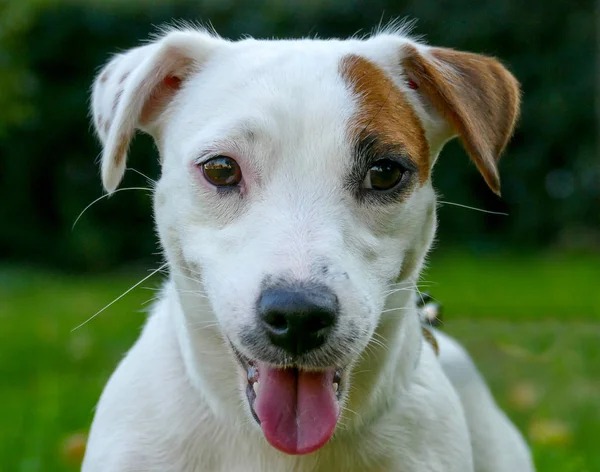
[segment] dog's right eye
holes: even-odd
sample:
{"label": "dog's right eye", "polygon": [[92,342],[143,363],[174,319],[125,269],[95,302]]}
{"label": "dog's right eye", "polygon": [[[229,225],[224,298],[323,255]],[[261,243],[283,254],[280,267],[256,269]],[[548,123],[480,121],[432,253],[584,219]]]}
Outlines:
{"label": "dog's right eye", "polygon": [[236,186],[241,182],[242,176],[241,169],[235,160],[227,156],[218,156],[210,159],[201,165],[204,176],[211,184],[217,187],[232,187]]}

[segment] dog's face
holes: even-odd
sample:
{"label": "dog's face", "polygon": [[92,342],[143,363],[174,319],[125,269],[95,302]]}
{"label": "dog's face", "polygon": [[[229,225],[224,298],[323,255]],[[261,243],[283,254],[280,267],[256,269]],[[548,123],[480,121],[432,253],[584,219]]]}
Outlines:
{"label": "dog's face", "polygon": [[[173,32],[154,43],[116,57],[99,76],[94,87],[93,110],[98,133],[104,143],[103,178],[108,191],[115,189],[124,171],[126,150],[136,127],[154,135],[162,158],[162,175],[156,186],[155,207],[157,225],[188,322],[216,323],[231,355],[242,366],[239,382],[248,402],[248,412],[257,419],[270,443],[288,453],[308,453],[322,446],[334,431],[342,402],[349,389],[349,373],[372,340],[392,285],[410,291],[435,231],[435,200],[431,185],[431,169],[444,142],[457,133],[493,191],[498,191],[496,161],[511,134],[518,108],[518,84],[494,59],[419,45],[396,33],[361,41],[224,41],[199,31]],[[208,300],[210,311],[194,309]]]}

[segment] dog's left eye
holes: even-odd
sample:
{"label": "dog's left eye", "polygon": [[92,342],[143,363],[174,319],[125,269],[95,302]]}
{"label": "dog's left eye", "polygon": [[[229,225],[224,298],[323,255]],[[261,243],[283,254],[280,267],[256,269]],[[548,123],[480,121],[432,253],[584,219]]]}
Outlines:
{"label": "dog's left eye", "polygon": [[242,175],[240,167],[234,159],[227,156],[219,156],[212,158],[202,164],[202,170],[205,177],[210,183],[217,187],[233,187],[238,185],[241,181]]}
{"label": "dog's left eye", "polygon": [[375,162],[367,172],[362,185],[365,189],[382,191],[391,189],[399,184],[407,173],[406,169],[398,162],[388,159],[382,159]]}

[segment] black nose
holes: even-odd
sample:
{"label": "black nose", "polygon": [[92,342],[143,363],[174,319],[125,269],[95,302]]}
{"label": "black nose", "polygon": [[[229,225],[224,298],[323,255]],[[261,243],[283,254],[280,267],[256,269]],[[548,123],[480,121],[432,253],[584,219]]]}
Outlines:
{"label": "black nose", "polygon": [[338,299],[326,286],[313,286],[296,286],[267,288],[263,291],[258,301],[257,311],[261,322],[271,342],[294,356],[298,356],[321,346],[325,341],[335,324],[338,311]]}

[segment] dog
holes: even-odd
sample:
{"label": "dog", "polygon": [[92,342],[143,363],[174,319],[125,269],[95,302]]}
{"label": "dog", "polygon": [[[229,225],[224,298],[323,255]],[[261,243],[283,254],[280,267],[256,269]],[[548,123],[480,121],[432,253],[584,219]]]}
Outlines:
{"label": "dog", "polygon": [[497,405],[468,354],[455,340],[433,329],[434,344],[424,336],[417,307],[419,274],[436,231],[436,198],[431,181],[432,168],[446,142],[456,136],[492,191],[499,195],[498,160],[511,137],[519,114],[520,90],[517,80],[496,58],[425,45],[400,28],[388,28],[363,38],[320,40],[227,40],[208,30],[187,27],[166,30],[146,44],[114,56],[99,73],[93,85],[91,105],[95,128],[102,144],[101,175],[107,193],[115,191],[125,173],[128,148],[137,129],[150,134],[155,140],[163,171],[155,186],[153,205],[157,230],[169,269],[168,278],[140,336],[111,377],[97,405],[82,470],[86,472],[192,471],[267,471],[528,472],[534,470],[527,443]]}

